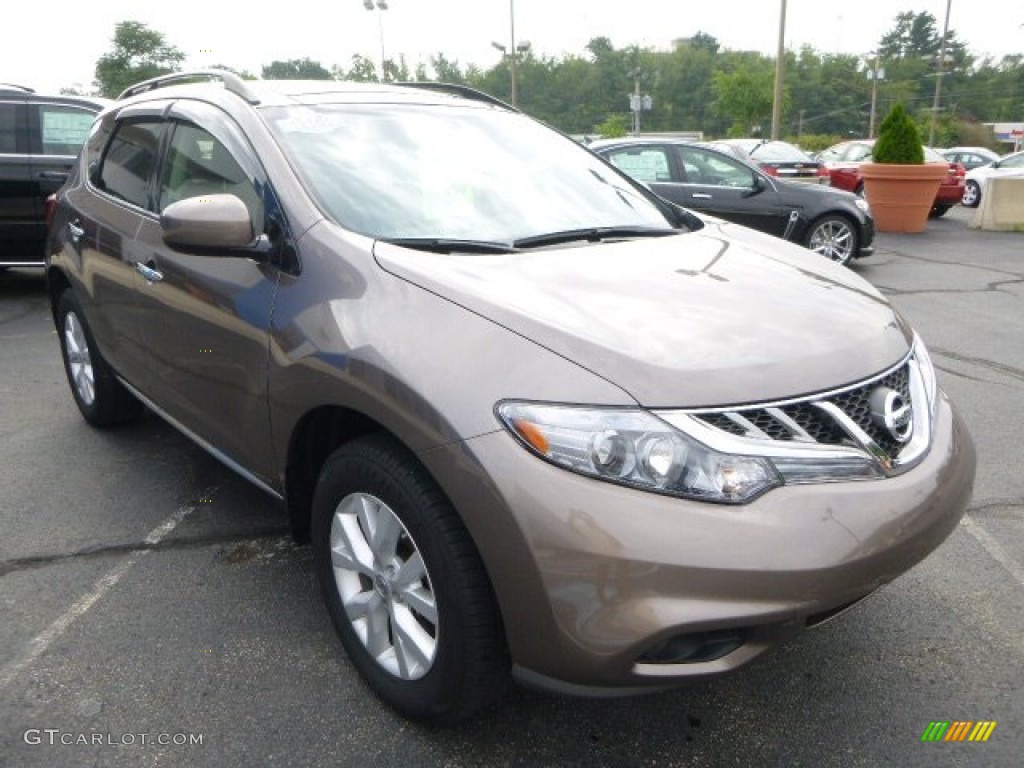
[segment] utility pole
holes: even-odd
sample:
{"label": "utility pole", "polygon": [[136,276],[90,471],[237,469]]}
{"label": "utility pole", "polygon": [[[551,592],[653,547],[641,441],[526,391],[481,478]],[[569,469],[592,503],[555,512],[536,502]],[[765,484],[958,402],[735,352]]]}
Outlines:
{"label": "utility pole", "polygon": [[787,0],[781,0],[781,7],[775,76],[771,133],[770,139],[775,140],[779,139],[779,132],[781,127],[784,75],[784,59],[785,51],[784,47],[785,27]]}
{"label": "utility pole", "polygon": [[944,72],[945,56],[951,7],[952,0],[947,0],[947,5],[943,31],[937,65],[936,82],[930,125],[928,145],[930,146],[934,145],[935,137],[937,115],[940,103],[942,79]]}
{"label": "utility pole", "polygon": [[879,69],[878,64],[878,53],[875,51],[871,69],[868,73],[868,78],[872,81],[871,100],[868,135],[869,139],[874,137],[876,118],[876,112],[878,81],[884,79],[885,74],[884,69]]}

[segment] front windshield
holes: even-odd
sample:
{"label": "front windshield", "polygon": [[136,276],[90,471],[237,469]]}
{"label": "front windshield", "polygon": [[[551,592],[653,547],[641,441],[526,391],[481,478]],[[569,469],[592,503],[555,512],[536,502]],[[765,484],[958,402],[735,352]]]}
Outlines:
{"label": "front windshield", "polygon": [[554,232],[605,227],[667,228],[672,226],[661,207],[583,147],[520,114],[478,105],[329,104],[266,109],[267,122],[325,213],[345,228],[377,238],[429,238],[503,242]]}

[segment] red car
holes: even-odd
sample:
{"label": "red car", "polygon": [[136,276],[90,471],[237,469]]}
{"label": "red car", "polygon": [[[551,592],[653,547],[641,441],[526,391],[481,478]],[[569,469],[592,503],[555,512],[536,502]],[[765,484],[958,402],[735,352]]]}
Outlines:
{"label": "red car", "polygon": [[[832,186],[863,195],[863,184],[860,167],[863,162],[871,162],[874,139],[844,141],[820,152],[817,158],[828,170]],[[949,168],[949,172],[939,188],[930,216],[937,217],[944,215],[952,206],[960,202],[963,195],[965,180],[965,168],[957,162],[950,162],[936,151],[924,146],[925,162],[945,163]]]}

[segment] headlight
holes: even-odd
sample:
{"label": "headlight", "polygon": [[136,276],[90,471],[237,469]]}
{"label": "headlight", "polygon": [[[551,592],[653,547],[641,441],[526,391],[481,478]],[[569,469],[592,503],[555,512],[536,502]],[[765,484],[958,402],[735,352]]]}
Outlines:
{"label": "headlight", "polygon": [[505,401],[496,408],[505,427],[530,450],[551,463],[580,474],[631,487],[681,497],[725,503],[745,503],[769,489],[782,484],[782,480],[770,462],[764,458],[723,453],[713,450],[646,411],[640,410],[605,409]]}
{"label": "headlight", "polygon": [[854,202],[857,207],[864,212],[870,214],[870,206],[867,200],[863,198],[858,197]]}

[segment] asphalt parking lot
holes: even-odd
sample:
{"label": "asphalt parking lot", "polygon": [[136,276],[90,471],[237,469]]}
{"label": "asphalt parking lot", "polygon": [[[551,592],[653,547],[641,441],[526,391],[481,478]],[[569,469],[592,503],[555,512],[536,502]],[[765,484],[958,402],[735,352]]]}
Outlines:
{"label": "asphalt parking lot", "polygon": [[[457,728],[434,730],[404,721],[378,703],[359,680],[336,640],[318,593],[309,550],[291,543],[282,509],[152,416],[131,427],[101,433],[86,426],[68,393],[40,273],[20,269],[0,277],[0,724],[0,766],[478,766],[1016,766],[1024,753],[1024,393],[1024,234],[968,231],[969,211],[957,207],[921,235],[879,235],[876,254],[852,267],[889,296],[928,342],[943,387],[964,412],[979,451],[975,496],[963,524],[938,551],[873,598],[729,676],[695,682],[669,693],[631,699],[579,700],[556,698],[513,687],[500,706]],[[921,743],[922,732],[935,720],[995,721],[997,725],[986,743]]]}

